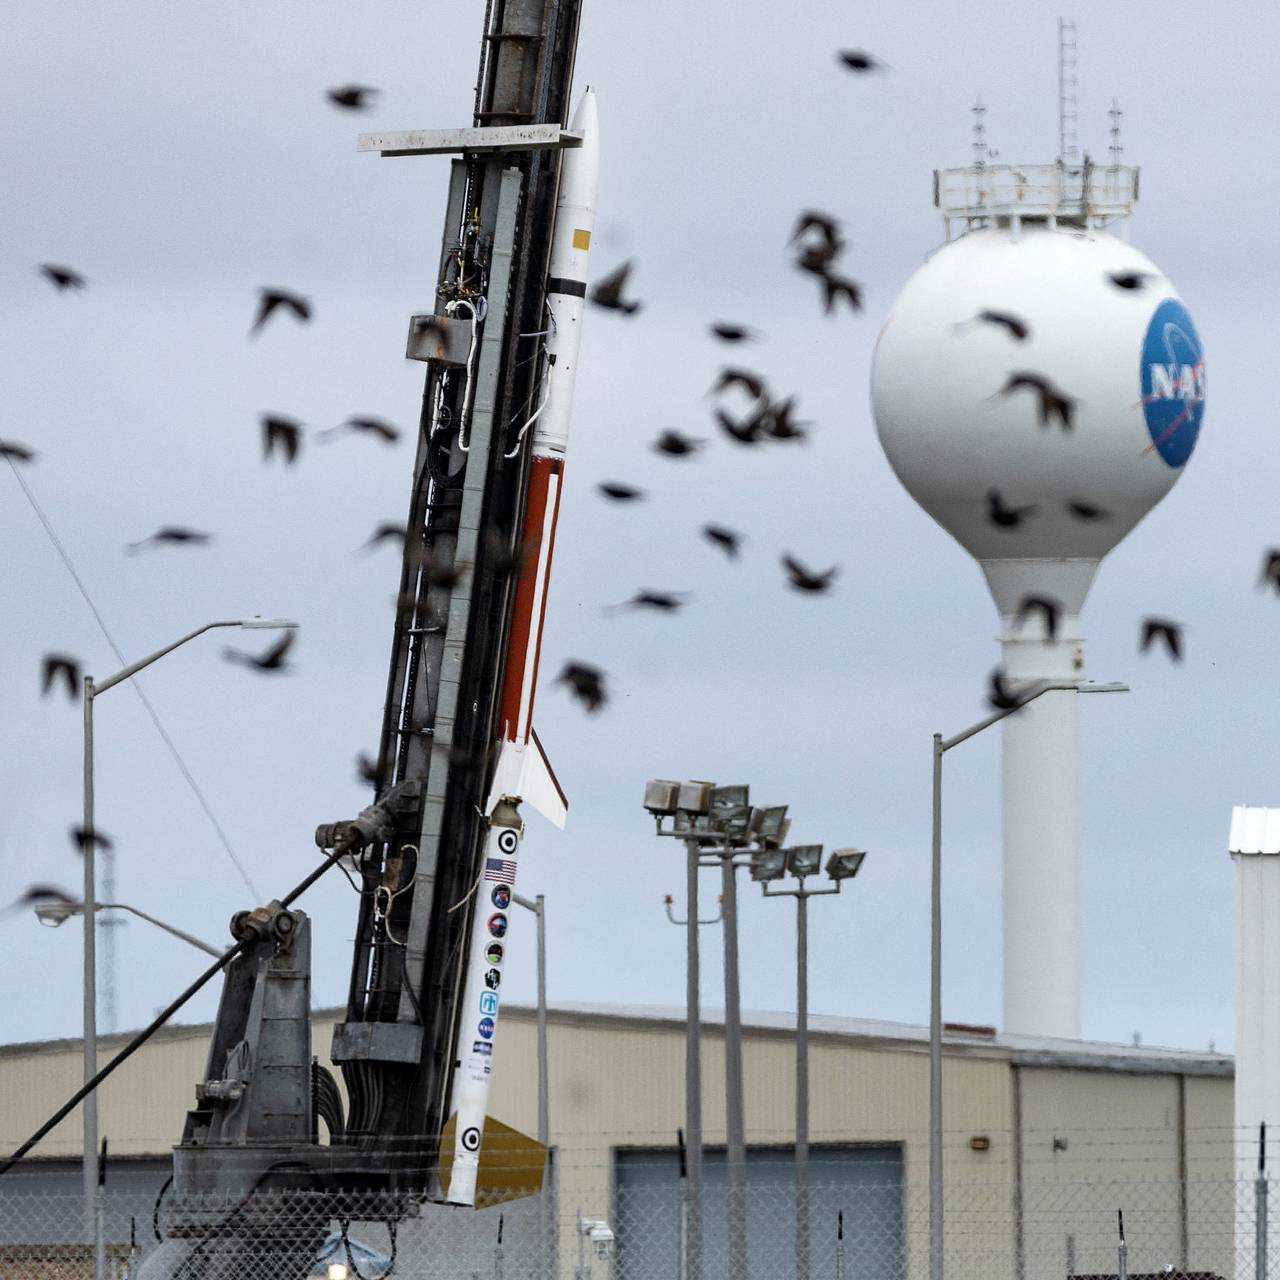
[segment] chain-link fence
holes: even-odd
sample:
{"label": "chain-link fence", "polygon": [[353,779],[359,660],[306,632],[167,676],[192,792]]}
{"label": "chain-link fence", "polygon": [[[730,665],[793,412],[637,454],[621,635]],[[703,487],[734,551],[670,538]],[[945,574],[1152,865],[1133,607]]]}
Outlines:
{"label": "chain-link fence", "polygon": [[[113,1280],[372,1280],[740,1280],[806,1280],[797,1266],[798,1218],[794,1186],[746,1187],[746,1275],[729,1276],[726,1190],[708,1186],[701,1209],[702,1263],[700,1278],[685,1267],[689,1216],[681,1185],[628,1185],[603,1169],[596,1194],[554,1191],[476,1211],[369,1196],[335,1200],[312,1193],[263,1192],[247,1198],[179,1202],[135,1189],[104,1197],[101,1215],[105,1274]],[[1102,1180],[1017,1184],[1012,1178],[948,1186],[945,1198],[945,1273],[948,1280],[1066,1280],[1070,1277],[1161,1276],[1251,1280],[1280,1275],[1280,1232],[1273,1232],[1263,1267],[1257,1265],[1258,1211],[1266,1206],[1252,1181]],[[809,1187],[809,1280],[924,1280],[928,1273],[928,1198],[926,1186],[901,1180],[876,1184],[814,1180]],[[0,1280],[86,1280],[94,1274],[91,1223],[77,1194],[23,1190],[8,1195],[0,1184]],[[1122,1211],[1125,1233],[1123,1270],[1118,1215]]]}

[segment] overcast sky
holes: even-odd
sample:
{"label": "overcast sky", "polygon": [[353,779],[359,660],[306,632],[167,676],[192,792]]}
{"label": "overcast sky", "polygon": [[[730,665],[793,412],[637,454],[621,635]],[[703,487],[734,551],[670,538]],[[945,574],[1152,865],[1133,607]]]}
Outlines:
{"label": "overcast sky", "polygon": [[[551,999],[681,1004],[684,939],[663,918],[662,894],[684,890],[678,848],[655,840],[639,799],[650,775],[751,783],[754,800],[792,804],[793,839],[869,849],[860,879],[811,913],[814,1011],[922,1022],[927,1014],[929,737],[980,717],[998,622],[976,566],[899,488],[877,444],[867,403],[870,348],[898,290],[943,234],[931,197],[931,169],[968,161],[970,105],[983,94],[991,142],[1007,161],[1052,161],[1056,151],[1056,7],[1033,0],[878,10],[814,0],[799,19],[772,3],[585,3],[576,82],[599,90],[603,167],[594,274],[633,256],[641,315],[588,314],[535,722],[572,802],[565,833],[529,816],[519,888],[548,896]],[[283,1],[202,5],[55,2],[6,8],[0,123],[0,379],[7,407],[0,432],[40,451],[26,475],[127,656],[141,655],[208,619],[257,613],[300,620],[296,675],[266,680],[219,660],[224,637],[207,636],[148,672],[144,684],[264,898],[286,891],[316,863],[312,830],[367,803],[351,761],[377,742],[399,565],[392,551],[354,555],[377,521],[404,519],[414,450],[355,438],[307,447],[295,470],[261,463],[257,416],[271,409],[324,428],[357,411],[416,424],[424,369],[402,358],[408,317],[431,306],[448,162],[357,155],[357,131],[468,124],[483,3]],[[1233,1041],[1234,872],[1224,848],[1232,803],[1279,804],[1273,724],[1279,604],[1252,587],[1262,549],[1279,538],[1270,382],[1275,183],[1253,140],[1280,105],[1273,65],[1280,13],[1263,3],[1218,8],[1207,31],[1202,5],[1090,3],[1079,3],[1081,144],[1102,156],[1112,95],[1125,107],[1125,160],[1143,167],[1133,240],[1175,280],[1205,340],[1212,385],[1205,424],[1185,478],[1103,566],[1083,618],[1090,676],[1131,682],[1132,694],[1081,704],[1083,1030],[1088,1037],[1201,1047]],[[116,662],[10,473],[1,467],[0,902],[40,879],[76,890],[80,864],[65,835],[80,806],[80,715],[64,698],[39,699],[40,654],[64,649],[104,677]],[[121,685],[97,705],[99,826],[116,839],[119,898],[221,944],[232,911],[255,905],[133,694]],[[999,733],[991,732],[947,757],[945,1017],[970,1022],[1000,1021]],[[767,338],[744,354],[817,423],[809,445],[744,452],[718,437],[697,461],[667,461],[647,449],[660,427],[711,435],[706,389],[725,355],[705,333],[717,317],[755,324]],[[0,1038],[9,1042],[78,1033],[80,950],[76,927],[42,930],[28,913],[0,918]],[[844,217],[867,312],[827,320],[784,249],[796,210],[810,205]],[[195,951],[134,920],[118,931],[119,1025],[139,1026],[206,964]],[[792,909],[743,884],[743,1004],[794,1009]],[[336,874],[302,900],[315,921],[315,1003],[344,1001],[356,900]],[[275,321],[256,343],[246,340],[259,285],[294,287],[314,300],[314,324]],[[611,705],[589,719],[549,680],[570,657],[610,673]],[[1137,656],[1138,618],[1151,612],[1187,623],[1187,662]],[[127,557],[121,547],[169,522],[214,531],[214,546]],[[784,587],[780,551],[842,570],[831,596],[802,599]],[[677,618],[601,614],[642,585],[691,592]],[[508,981],[512,998],[532,998],[532,921],[514,921]],[[378,108],[361,118],[329,107],[323,90],[351,80],[382,88]],[[707,519],[748,531],[744,560],[731,566],[696,536]],[[56,295],[34,270],[42,261],[67,262],[90,277],[84,294]],[[836,67],[835,49],[872,49],[892,70],[857,80]],[[651,501],[619,510],[593,491],[604,478],[644,485]],[[719,929],[706,929],[705,1001],[720,1003]],[[184,1016],[212,1015],[213,987]]]}

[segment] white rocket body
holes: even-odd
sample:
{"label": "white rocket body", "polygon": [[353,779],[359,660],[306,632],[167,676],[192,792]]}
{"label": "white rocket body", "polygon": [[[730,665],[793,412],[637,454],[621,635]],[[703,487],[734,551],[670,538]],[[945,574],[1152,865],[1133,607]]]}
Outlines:
{"label": "white rocket body", "polygon": [[548,271],[545,399],[532,427],[532,453],[521,544],[528,558],[517,582],[500,716],[502,740],[487,809],[504,796],[522,797],[557,826],[564,827],[568,807],[532,728],[533,706],[575,385],[599,172],[599,142],[595,93],[586,89],[570,128],[582,135],[581,146],[564,151]]}
{"label": "white rocket body", "polygon": [[454,1160],[445,1199],[458,1206],[475,1204],[504,967],[505,943],[523,826],[518,806],[526,801],[556,825],[564,827],[568,805],[533,729],[532,714],[575,383],[599,170],[599,149],[595,94],[587,88],[570,127],[582,135],[581,146],[564,151],[548,269],[545,398],[532,427],[530,468],[521,541],[526,560],[517,580],[500,708],[500,745],[485,810],[489,817],[455,1047],[455,1070],[450,1109],[456,1123]]}
{"label": "white rocket body", "polygon": [[[1183,304],[1158,268],[1129,244],[1099,230],[1027,222],[972,231],[937,251],[904,287],[880,335],[873,364],[872,399],[878,434],[891,466],[911,495],[979,561],[1000,615],[1003,665],[1012,680],[1080,679],[1084,668],[1078,617],[1100,561],[1171,488],[1192,451],[1203,413],[1204,368],[1199,339]],[[1079,1036],[1078,753],[1076,694],[1057,690],[1040,697],[1003,724],[1003,864],[1004,1028],[1012,1032],[1074,1038]],[[1037,398],[1029,389],[1000,394],[1011,373],[1026,371],[1045,377],[1075,401],[1072,428],[1040,423]],[[1019,627],[1019,604],[1028,593],[1054,598],[1062,607],[1058,636],[1051,642],[1037,613]],[[988,515],[993,490],[1007,506],[1030,508],[1017,528],[998,527]],[[975,318],[986,310],[1012,314],[1030,326],[1029,338],[1019,342],[1004,327]],[[1111,273],[1149,272],[1142,288],[1121,290],[1108,277]],[[1103,512],[1099,519],[1082,518],[1070,505],[1088,503]]]}

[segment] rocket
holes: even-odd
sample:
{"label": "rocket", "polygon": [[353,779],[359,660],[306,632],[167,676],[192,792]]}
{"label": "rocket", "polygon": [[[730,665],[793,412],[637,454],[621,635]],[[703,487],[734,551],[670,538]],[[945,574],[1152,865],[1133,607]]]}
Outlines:
{"label": "rocket", "polygon": [[488,823],[477,886],[462,1003],[455,1044],[455,1072],[450,1103],[455,1148],[446,1201],[474,1206],[501,993],[507,932],[523,827],[517,808],[526,801],[561,829],[567,817],[567,802],[533,729],[532,714],[575,385],[598,182],[599,147],[595,93],[588,86],[569,128],[582,136],[580,146],[564,150],[546,283],[547,326],[542,404],[531,425],[531,453],[524,519],[519,544],[525,555],[515,589],[499,715],[499,738],[494,774],[485,805]]}

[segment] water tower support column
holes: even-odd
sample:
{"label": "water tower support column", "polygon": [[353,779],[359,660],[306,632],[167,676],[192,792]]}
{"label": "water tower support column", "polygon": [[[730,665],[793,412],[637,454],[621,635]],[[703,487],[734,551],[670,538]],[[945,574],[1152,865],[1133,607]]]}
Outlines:
{"label": "water tower support column", "polygon": [[[1049,692],[1003,722],[1003,1027],[1008,1032],[1078,1039],[1080,1030],[1079,963],[1078,787],[1079,768],[1077,694],[1066,689]],[[1061,618],[1057,640],[1050,643],[1037,616],[1017,628],[1012,617],[1002,617],[1002,644],[1005,673],[1012,682],[1080,678],[1083,662],[1075,615]]]}

